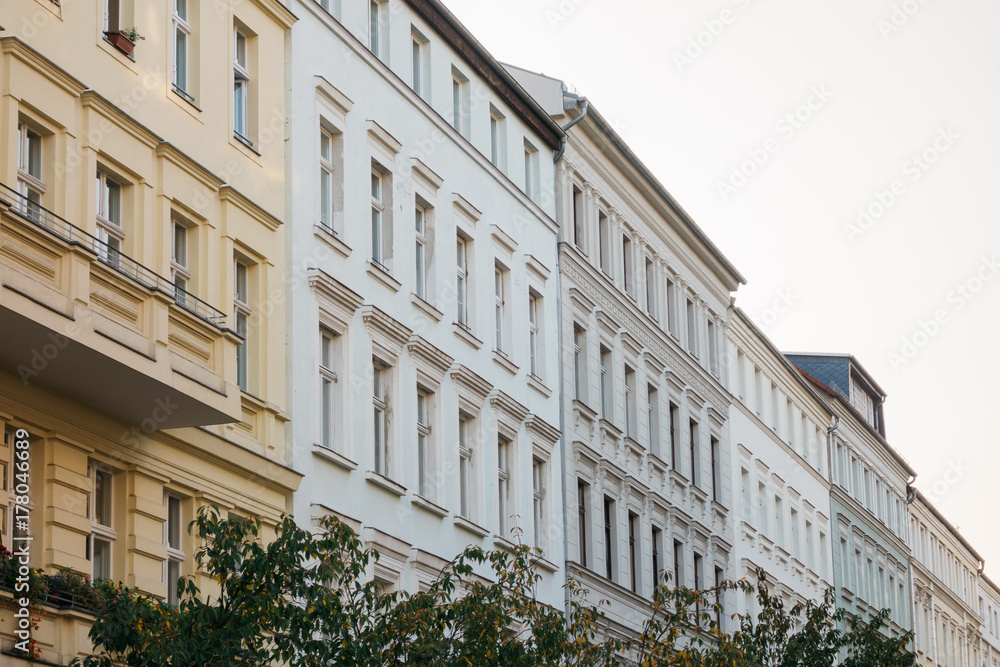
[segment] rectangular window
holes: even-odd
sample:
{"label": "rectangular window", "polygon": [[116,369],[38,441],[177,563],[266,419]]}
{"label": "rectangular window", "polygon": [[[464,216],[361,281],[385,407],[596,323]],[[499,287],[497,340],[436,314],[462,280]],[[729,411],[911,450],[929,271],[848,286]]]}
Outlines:
{"label": "rectangular window", "polygon": [[321,328],[320,333],[320,354],[319,375],[321,388],[320,395],[322,403],[321,414],[321,445],[334,450],[334,436],[336,421],[338,419],[336,393],[337,384],[339,379],[336,371],[336,351],[338,343],[338,335],[328,330]]}
{"label": "rectangular window", "polygon": [[741,483],[741,518],[744,522],[751,523],[751,506],[752,500],[750,482],[750,472],[745,468],[741,467],[741,475],[740,479]]}
{"label": "rectangular window", "polygon": [[412,88],[417,95],[426,100],[429,95],[430,89],[429,80],[430,66],[429,42],[415,27],[411,26],[411,82]]}
{"label": "rectangular window", "polygon": [[683,543],[675,539],[673,542],[673,586],[675,587],[683,585]]}
{"label": "rectangular window", "polygon": [[422,299],[427,299],[427,262],[426,211],[424,207],[417,205],[414,210],[415,230],[415,294]]}
{"label": "rectangular window", "polygon": [[586,403],[586,369],[587,337],[586,330],[578,324],[574,322],[574,385],[575,399]]}
{"label": "rectangular window", "polygon": [[623,282],[625,291],[629,296],[635,297],[635,281],[633,263],[632,241],[630,235],[626,233],[622,235]]}
{"label": "rectangular window", "polygon": [[183,564],[186,558],[182,543],[183,531],[182,500],[178,497],[168,494],[165,499],[167,510],[167,519],[164,525],[164,543],[167,548],[167,559],[164,564],[165,570],[164,580],[167,586],[167,602],[174,605],[179,604],[180,598],[177,590],[182,571]]}
{"label": "rectangular window", "polygon": [[662,532],[660,528],[652,525],[651,530],[652,568],[654,587],[661,585],[663,582],[662,576],[663,564],[661,560],[662,538]]}
{"label": "rectangular window", "polygon": [[42,139],[40,135],[32,130],[24,123],[18,123],[18,162],[17,185],[18,193],[28,201],[27,205],[19,205],[17,211],[36,221],[40,217],[39,205],[46,188],[45,184],[42,180]]}
{"label": "rectangular window", "polygon": [[715,567],[713,584],[715,592],[715,606],[716,604],[715,618],[717,627],[721,630],[723,627],[723,619],[725,618],[724,601],[724,597],[721,588],[724,575],[723,571],[720,567]]}
{"label": "rectangular window", "polygon": [[604,540],[605,544],[606,578],[614,582],[614,557],[615,553],[614,536],[615,531],[614,526],[615,502],[609,497],[605,495],[603,504],[604,516]]}
{"label": "rectangular window", "polygon": [[779,432],[781,426],[780,419],[779,396],[779,391],[777,385],[771,383],[771,399],[770,403],[771,407],[771,426],[775,432]]}
{"label": "rectangular window", "polygon": [[587,546],[588,536],[588,527],[589,517],[587,500],[589,492],[589,485],[582,480],[578,479],[577,490],[578,494],[577,501],[579,552],[579,564],[585,567],[589,567]]}
{"label": "rectangular window", "polygon": [[697,324],[695,317],[695,305],[691,299],[686,299],[687,335],[687,344],[688,350],[693,356],[698,357]]}
{"label": "rectangular window", "polygon": [[767,488],[763,482],[758,482],[758,501],[759,523],[759,528],[762,534],[770,535],[769,522]]}
{"label": "rectangular window", "polygon": [[792,401],[790,398],[786,398],[786,419],[787,429],[786,438],[790,445],[794,448],[797,442],[796,433],[796,421],[794,417],[794,409]]}
{"label": "rectangular window", "polygon": [[793,557],[801,560],[801,551],[799,527],[799,512],[793,507],[791,507],[789,520],[790,526],[790,536],[789,551]]}
{"label": "rectangular window", "polygon": [[545,462],[538,457],[533,458],[532,473],[532,491],[533,507],[534,529],[534,543],[536,547],[542,548],[545,531],[545,509],[544,505],[546,484],[545,475]]}
{"label": "rectangular window", "polygon": [[334,180],[335,172],[333,151],[335,142],[332,133],[325,129],[320,129],[320,136],[319,166],[320,186],[320,225],[330,233],[335,233],[334,220],[334,203],[335,199],[334,186]]}
{"label": "rectangular window", "polygon": [[612,361],[612,354],[611,350],[603,345],[600,346],[600,381],[601,403],[601,418],[609,421],[613,421],[612,390],[611,383]]}
{"label": "rectangular window", "polygon": [[649,449],[651,453],[657,456],[661,456],[660,446],[659,407],[658,390],[653,384],[647,384],[647,423],[649,443]]}
{"label": "rectangular window", "polygon": [[173,89],[187,99],[192,99],[189,93],[188,76],[189,42],[191,34],[191,25],[189,19],[189,13],[188,0],[174,0],[173,5],[172,25],[174,38],[173,69]]}
{"label": "rectangular window", "polygon": [[457,273],[456,280],[456,289],[457,323],[467,329],[469,328],[468,287],[468,242],[460,233],[456,238],[456,269]]}
{"label": "rectangular window", "polygon": [[469,80],[456,69],[452,67],[452,122],[453,126],[459,133],[467,138],[469,137]]}
{"label": "rectangular window", "polygon": [[775,533],[774,538],[775,542],[782,546],[786,544],[784,521],[783,501],[779,495],[775,495],[774,498]]}
{"label": "rectangular window", "polygon": [[754,387],[755,409],[757,416],[762,418],[763,414],[763,397],[764,385],[763,376],[761,370],[755,366],[754,371]]}
{"label": "rectangular window", "polygon": [[249,334],[248,325],[250,318],[248,266],[237,259],[234,263],[234,318],[236,333],[243,339],[237,350],[237,378],[239,388],[245,392],[249,391]]}
{"label": "rectangular window", "polygon": [[637,437],[636,430],[637,413],[636,378],[635,370],[625,364],[624,369],[625,401],[626,407],[626,436],[634,439]]}
{"label": "rectangular window", "polygon": [[667,277],[666,284],[667,310],[668,332],[679,339],[678,319],[677,314],[677,301],[676,303],[677,293],[676,286],[673,280]]}
{"label": "rectangular window", "polygon": [[249,134],[249,87],[251,78],[249,68],[247,35],[237,28],[234,32],[234,60],[233,67],[234,89],[233,105],[234,113],[234,133],[246,143],[250,143]]}
{"label": "rectangular window", "polygon": [[506,170],[506,120],[504,115],[494,106],[490,104],[490,159],[492,164],[502,170]]}
{"label": "rectangular window", "polygon": [[387,61],[388,51],[388,12],[387,8],[383,7],[383,2],[376,0],[370,0],[369,7],[369,47],[371,52],[383,62]]}
{"label": "rectangular window", "polygon": [[506,285],[508,278],[508,272],[500,265],[496,263],[494,276],[495,350],[505,353],[507,348],[506,333],[508,326],[506,313],[507,313]]}
{"label": "rectangular window", "polygon": [[373,413],[374,429],[373,448],[374,472],[389,478],[390,464],[390,435],[389,431],[390,423],[389,413],[390,409],[389,400],[389,367],[382,361],[373,357],[372,363],[373,373]]}
{"label": "rectangular window", "polygon": [[528,328],[529,374],[539,379],[542,375],[541,370],[542,365],[540,356],[541,350],[539,345],[540,331],[539,313],[541,297],[532,291],[529,291],[528,300]]}
{"label": "rectangular window", "polygon": [[633,593],[637,593],[639,585],[639,551],[637,541],[638,524],[639,520],[638,515],[630,511],[628,514],[629,567],[630,567],[630,587]]}
{"label": "rectangular window", "polygon": [[738,383],[738,392],[740,400],[745,400],[747,393],[747,385],[746,362],[745,356],[742,351],[738,351],[736,360]]}
{"label": "rectangular window", "polygon": [[600,248],[600,268],[606,275],[611,276],[613,271],[612,262],[612,249],[611,226],[608,216],[602,211],[598,211],[598,228]]}
{"label": "rectangular window", "polygon": [[498,505],[499,515],[498,520],[499,532],[502,537],[508,537],[508,525],[510,521],[512,512],[511,503],[511,464],[512,458],[511,453],[512,445],[510,440],[500,436],[497,441],[498,463]]}
{"label": "rectangular window", "polygon": [[91,563],[91,575],[93,580],[112,578],[112,557],[113,545],[117,537],[117,532],[114,527],[114,514],[113,501],[114,495],[113,476],[110,470],[96,464],[91,464],[89,474],[91,482],[91,492],[89,496],[89,513],[91,520],[91,531],[88,541],[88,559]]}
{"label": "rectangular window", "polygon": [[707,322],[708,351],[709,361],[709,369],[712,374],[719,376],[718,353],[718,342],[716,338],[716,325],[710,318]]}
{"label": "rectangular window", "polygon": [[713,436],[710,440],[711,469],[712,485],[712,499],[717,502],[721,502],[722,496],[722,477],[720,451],[720,443],[718,439]]}
{"label": "rectangular window", "polygon": [[114,32],[122,29],[122,13],[121,0],[105,0],[104,28],[105,32]]}
{"label": "rectangular window", "polygon": [[652,319],[657,320],[658,316],[656,305],[656,273],[654,263],[648,258],[645,259],[645,276],[646,304],[646,311]]}
{"label": "rectangular window", "polygon": [[575,246],[582,251],[585,251],[585,211],[584,194],[580,188],[573,184],[572,189],[572,209],[573,231],[573,241]]}
{"label": "rectangular window", "polygon": [[[702,566],[703,556],[694,551],[693,556],[693,576],[694,580],[693,585],[693,590],[700,591],[702,587]],[[696,612],[700,610],[700,602],[696,602]]]}
{"label": "rectangular window", "polygon": [[691,462],[691,481],[694,486],[700,486],[700,457],[699,453],[700,445],[700,432],[698,423],[694,420],[689,420],[689,435]]}
{"label": "rectangular window", "polygon": [[524,192],[529,199],[536,200],[539,196],[540,180],[538,150],[528,141],[524,139]]}
{"label": "rectangular window", "polygon": [[384,217],[386,211],[384,195],[385,178],[381,170],[376,168],[376,164],[373,161],[371,175],[371,256],[373,264],[388,272],[386,264],[385,232]]}
{"label": "rectangular window", "polygon": [[104,171],[99,169],[96,174],[97,214],[97,236],[100,242],[98,253],[102,260],[114,266],[118,265],[125,235],[122,223],[122,186]]}
{"label": "rectangular window", "polygon": [[187,226],[175,218],[172,223],[171,268],[172,281],[175,288],[175,298],[178,304],[184,305],[187,301],[186,297],[189,292],[189,285],[191,274],[189,268],[189,245],[188,241],[189,231]]}
{"label": "rectangular window", "polygon": [[679,408],[674,402],[669,402],[670,432],[671,459],[670,463],[674,471],[680,472],[680,459],[679,455],[680,447],[680,441],[679,423],[680,415]]}
{"label": "rectangular window", "polygon": [[460,516],[472,520],[472,508],[474,497],[474,483],[472,466],[474,429],[475,419],[469,415],[460,411],[459,418],[459,466]]}

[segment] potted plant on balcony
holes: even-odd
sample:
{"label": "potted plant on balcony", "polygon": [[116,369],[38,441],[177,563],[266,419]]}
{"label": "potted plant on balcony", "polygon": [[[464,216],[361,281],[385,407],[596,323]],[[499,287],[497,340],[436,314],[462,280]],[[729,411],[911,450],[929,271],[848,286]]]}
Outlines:
{"label": "potted plant on balcony", "polygon": [[130,28],[105,32],[105,36],[111,44],[124,53],[131,57],[137,41],[146,39],[138,31],[135,26]]}

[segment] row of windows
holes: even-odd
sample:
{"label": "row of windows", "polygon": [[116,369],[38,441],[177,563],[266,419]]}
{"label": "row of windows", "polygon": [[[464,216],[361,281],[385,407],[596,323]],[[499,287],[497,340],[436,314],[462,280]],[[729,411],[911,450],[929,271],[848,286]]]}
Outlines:
{"label": "row of windows", "polygon": [[[620,368],[616,366],[611,345],[601,340],[598,345],[597,368],[599,393],[597,397],[599,417],[613,424],[622,424],[616,415],[614,378],[620,376],[625,398],[624,435],[638,442],[643,442],[640,433],[640,399],[645,423],[645,443],[650,453],[667,462],[676,471],[681,474],[681,451],[684,426],[681,422],[679,405],[670,399],[664,405],[660,399],[660,390],[654,382],[647,383],[643,393],[638,386],[636,367],[625,361]],[[574,323],[573,344],[574,399],[588,405],[591,375],[589,371],[590,353],[587,330],[580,323]],[[696,419],[688,419],[686,442],[690,449],[690,481],[699,488],[705,483],[702,468],[702,455],[703,439],[701,427]],[[722,502],[722,463],[719,438],[709,434],[709,451],[710,467],[708,482],[711,486],[712,500]],[[666,426],[669,455],[664,446],[661,423]]]}
{"label": "row of windows", "polygon": [[896,492],[890,483],[865,461],[849,444],[836,439],[833,450],[833,482],[841,486],[888,528],[906,541],[907,527],[905,499]]}
{"label": "row of windows", "polygon": [[846,528],[840,534],[839,557],[844,576],[845,587],[870,604],[880,609],[887,608],[891,610],[890,619],[905,626],[907,616],[906,577],[905,566],[896,562],[895,559],[881,551],[875,543],[854,532],[848,534]]}
{"label": "row of windows", "polygon": [[[822,526],[828,521],[825,517],[798,500],[799,494],[791,487],[787,487],[788,500],[786,504],[784,486],[773,487],[768,478],[768,473],[745,461],[740,470],[741,519],[785,550],[793,557],[824,579],[827,575],[827,533]],[[758,471],[755,477],[750,470]]]}
{"label": "row of windows", "polygon": [[[572,188],[570,219],[572,223],[573,244],[586,255],[591,243],[596,243],[595,261],[600,269],[609,279],[618,284],[633,301],[640,302],[639,289],[643,290],[643,301],[646,314],[682,344],[692,356],[703,360],[706,368],[716,376],[720,376],[719,354],[722,331],[719,316],[704,307],[694,295],[681,288],[679,275],[665,267],[665,262],[653,255],[638,251],[638,234],[623,223],[620,232],[603,204],[589,203],[581,188],[574,184]],[[596,226],[589,223],[596,216]],[[638,281],[641,273],[643,282]]]}
{"label": "row of windows", "polygon": [[936,664],[954,667],[979,666],[977,640],[967,644],[967,636],[962,623],[953,620],[939,608],[935,607],[933,611],[925,605],[919,610],[914,636],[916,651],[929,656],[936,656]]}
{"label": "row of windows", "polygon": [[913,556],[926,566],[935,576],[971,606],[975,599],[976,584],[974,572],[963,564],[954,551],[935,535],[917,517],[911,516],[911,534],[914,539],[911,545]]}
{"label": "row of windows", "polygon": [[[690,562],[685,561],[687,550],[683,540],[675,538],[667,545],[664,528],[655,523],[642,521],[638,512],[628,507],[624,535],[620,535],[620,520],[618,514],[618,502],[609,495],[600,496],[601,513],[599,518],[593,512],[594,498],[590,483],[577,478],[577,563],[592,570],[598,564],[593,549],[603,547],[603,575],[608,579],[628,587],[632,592],[651,597],[654,586],[666,583],[671,586],[686,585],[700,591],[705,587],[718,587],[724,578],[724,570],[716,565],[711,573],[707,573],[704,555],[692,549]],[[643,582],[643,555],[650,557],[652,580]],[[624,571],[619,567],[622,554],[628,557]],[[591,532],[594,526],[599,527],[599,536]],[[648,530],[648,543],[643,537],[644,530]]]}
{"label": "row of windows", "polygon": [[[440,387],[420,381],[408,389],[399,385],[397,362],[374,354],[371,363],[371,424],[370,459],[373,472],[390,480],[413,484],[417,495],[436,504],[445,504],[457,494],[458,516],[478,524],[486,522],[484,486],[491,472],[486,462],[491,454],[485,451],[482,441],[483,422],[478,412],[462,406],[453,418],[457,436],[452,453],[445,449],[450,445],[441,435],[442,412],[439,397]],[[347,456],[345,434],[341,430],[348,409],[348,400],[339,385],[346,361],[344,333],[322,328],[320,332],[319,395],[322,402],[320,413],[322,446]],[[516,504],[516,491],[519,485],[517,462],[524,459],[516,434],[497,431],[496,440],[497,533],[504,538],[511,538],[512,516],[522,514]],[[532,529],[535,546],[545,545],[549,476],[548,460],[532,452]],[[401,423],[402,410],[413,410],[414,419],[411,424]],[[457,489],[450,486],[457,459]],[[409,471],[415,471],[415,479],[406,479]],[[414,450],[405,448],[408,442],[416,443]]]}

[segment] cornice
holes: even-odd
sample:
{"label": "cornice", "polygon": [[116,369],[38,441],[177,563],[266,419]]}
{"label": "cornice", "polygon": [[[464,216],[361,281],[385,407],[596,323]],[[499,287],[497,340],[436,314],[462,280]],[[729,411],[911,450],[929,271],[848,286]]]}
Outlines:
{"label": "cornice", "polygon": [[161,143],[161,138],[94,90],[89,89],[82,92],[80,96],[81,104],[84,108],[92,108],[107,117],[113,119],[116,124],[151,149]]}
{"label": "cornice", "polygon": [[298,19],[290,10],[277,0],[253,0],[258,6],[281,26],[285,30],[289,30]]}
{"label": "cornice", "polygon": [[552,425],[534,413],[528,415],[525,421],[525,425],[528,433],[535,436],[550,445],[554,445],[560,438],[561,434],[558,428]]}
{"label": "cornice", "polygon": [[234,188],[230,185],[226,184],[219,187],[219,199],[223,202],[231,202],[238,208],[262,224],[271,231],[275,231],[283,224],[281,220],[267,211]]}
{"label": "cornice", "polygon": [[15,36],[0,37],[0,49],[4,53],[12,55],[56,84],[72,95],[78,97],[87,89],[86,85],[70,75],[52,61],[42,55]]}
{"label": "cornice", "polygon": [[470,392],[480,403],[484,402],[491,391],[493,387],[489,382],[461,363],[455,362],[448,371],[454,383]]}
{"label": "cornice", "polygon": [[156,155],[165,159],[201,182],[201,184],[215,192],[226,183],[212,172],[188,156],[171,143],[166,141],[161,141],[156,147]]}
{"label": "cornice", "polygon": [[363,322],[373,339],[377,337],[379,342],[387,345],[397,358],[402,351],[403,347],[408,341],[412,333],[410,329],[377,307],[371,304],[365,304],[361,308]]}
{"label": "cornice", "polygon": [[444,375],[454,362],[453,358],[435,347],[424,338],[414,333],[410,337],[406,343],[406,347],[410,355],[418,359],[428,366],[442,379]]}

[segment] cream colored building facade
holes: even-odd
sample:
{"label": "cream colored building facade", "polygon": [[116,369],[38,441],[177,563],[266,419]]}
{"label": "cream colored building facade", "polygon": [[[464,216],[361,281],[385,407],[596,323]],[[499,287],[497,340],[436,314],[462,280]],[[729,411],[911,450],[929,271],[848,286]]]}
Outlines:
{"label": "cream colored building facade", "polygon": [[[11,0],[0,5],[0,198],[0,422],[5,436],[0,450],[2,543],[10,548],[15,531],[14,454],[19,440],[29,440],[31,565],[53,573],[62,568],[119,581],[142,592],[169,598],[168,582],[193,571],[194,542],[184,530],[199,505],[210,504],[272,523],[286,510],[301,477],[286,465],[284,269],[284,62],[262,54],[283,52],[294,17],[278,1],[70,2]],[[60,665],[89,648],[87,615],[51,609],[34,635],[43,659]],[[12,648],[9,606],[0,616],[0,650]],[[122,42],[121,33],[134,25],[145,39]]]}
{"label": "cream colored building facade", "polygon": [[986,607],[981,596],[982,558],[975,550],[921,492],[917,491],[910,506],[910,541],[913,555],[911,565],[913,584],[913,625],[917,664],[938,667],[975,667],[992,665],[991,647],[984,643],[982,628],[994,607]]}

